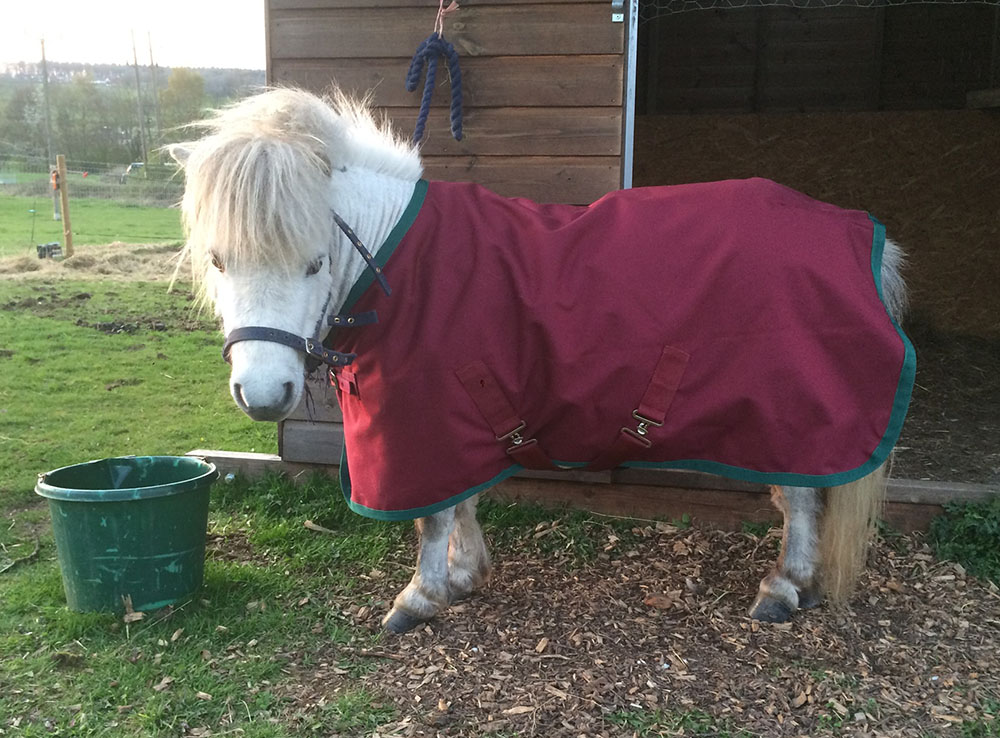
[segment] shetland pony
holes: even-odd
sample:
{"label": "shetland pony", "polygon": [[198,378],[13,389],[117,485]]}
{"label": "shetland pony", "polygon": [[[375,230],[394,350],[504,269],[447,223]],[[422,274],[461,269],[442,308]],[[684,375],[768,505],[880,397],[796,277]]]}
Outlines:
{"label": "shetland pony", "polygon": [[[346,398],[352,396],[352,354],[322,344],[336,321],[363,321],[366,316],[345,312],[352,288],[368,279],[371,291],[393,287],[392,261],[383,274],[386,255],[380,252],[411,206],[423,171],[418,149],[394,136],[386,123],[377,121],[365,104],[335,91],[326,100],[294,89],[273,89],[239,102],[199,124],[206,133],[201,139],[171,147],[171,152],[187,173],[182,206],[187,239],[185,251],[205,297],[213,304],[227,337],[224,354],[232,366],[229,389],[237,406],[255,421],[281,421],[301,400],[307,361],[328,363]],[[749,610],[754,619],[785,621],[798,609],[846,599],[859,574],[885,490],[885,463],[877,463],[861,477],[825,487],[787,483],[773,486],[773,501],[784,517],[781,553]],[[401,633],[432,617],[485,583],[490,573],[490,558],[476,516],[477,486],[444,494],[447,502],[426,508],[415,521],[420,540],[416,571],[383,620],[389,630]],[[899,272],[903,254],[887,239],[871,278],[884,305],[885,321],[896,328],[906,306],[906,291]],[[632,435],[654,437],[659,429],[640,415]],[[373,455],[366,470],[377,477],[381,458]],[[427,468],[448,463],[448,458],[426,458]],[[411,429],[414,436],[433,433],[433,426]],[[519,431],[509,437],[515,446],[523,440]],[[414,385],[405,390],[417,394],[424,388]],[[368,451],[361,447],[353,465]]]}

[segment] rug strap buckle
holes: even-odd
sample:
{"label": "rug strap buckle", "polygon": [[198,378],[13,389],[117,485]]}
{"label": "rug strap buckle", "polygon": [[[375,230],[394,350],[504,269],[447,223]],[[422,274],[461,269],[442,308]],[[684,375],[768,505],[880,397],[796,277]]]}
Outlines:
{"label": "rug strap buckle", "polygon": [[664,423],[644,416],[637,409],[633,411],[632,416],[638,421],[635,429],[627,427],[622,427],[621,432],[627,434],[637,441],[646,448],[651,447],[652,443],[648,436],[650,426],[660,427]]}
{"label": "rug strap buckle", "polygon": [[509,439],[512,445],[508,451],[524,443],[524,439],[520,432],[525,429],[526,425],[525,421],[521,420],[519,424],[512,430],[505,434],[500,436],[496,436],[496,440],[502,442]]}

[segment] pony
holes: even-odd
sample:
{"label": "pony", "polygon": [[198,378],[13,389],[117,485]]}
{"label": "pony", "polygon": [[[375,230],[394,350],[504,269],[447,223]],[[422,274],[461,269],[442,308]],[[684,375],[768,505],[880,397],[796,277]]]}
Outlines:
{"label": "pony", "polygon": [[[254,421],[281,421],[301,402],[306,372],[325,363],[344,407],[345,427],[358,426],[358,435],[349,435],[341,473],[349,503],[356,511],[388,519],[414,518],[419,541],[415,573],[382,620],[386,629],[402,633],[432,618],[488,581],[492,561],[475,514],[478,496],[486,487],[523,466],[562,468],[583,465],[552,462],[539,449],[560,442],[526,426],[523,409],[509,407],[519,390],[475,362],[460,370],[458,380],[474,397],[463,396],[463,423],[478,424],[474,441],[431,452],[435,438],[448,433],[432,386],[409,344],[397,362],[408,366],[399,379],[365,383],[364,360],[392,321],[404,321],[411,295],[438,294],[439,286],[401,275],[388,256],[414,218],[414,202],[425,188],[419,148],[395,136],[388,121],[377,119],[367,103],[333,89],[325,98],[292,88],[274,88],[220,109],[198,124],[204,135],[169,148],[187,178],[181,205],[186,236],[184,250],[203,298],[213,305],[226,337],[223,354],[231,364],[229,388],[236,405]],[[891,405],[895,430],[878,437],[880,453],[863,466],[850,462],[854,475],[765,474],[703,459],[666,464],[773,482],[772,500],[784,517],[780,557],[761,582],[748,614],[763,621],[786,621],[798,610],[846,600],[859,577],[885,492],[887,459],[907,405],[913,368],[912,348],[898,326],[906,307],[906,289],[900,274],[904,254],[892,240],[883,240],[862,288],[876,296],[875,319],[883,321],[894,356],[884,362],[900,375]],[[601,468],[610,468],[648,449],[686,391],[675,375],[683,375],[691,351],[658,347],[641,361],[657,370],[651,382],[628,374],[621,390],[636,407],[632,428],[623,426],[614,451],[603,455]],[[381,513],[355,495],[362,476],[371,487],[390,488],[428,477],[457,457],[489,456],[482,483],[440,493],[434,503]],[[636,199],[660,197],[659,188],[649,188],[583,218],[590,210],[502,199],[478,188],[472,214],[489,211],[512,220],[495,226],[506,234],[519,218],[536,217],[575,228],[578,221],[607,233],[609,212]],[[743,192],[765,192],[762,202],[777,198],[785,212],[801,212],[806,222],[827,217],[832,206],[816,205],[797,194],[761,180],[756,185],[726,184],[727,202],[741,209]],[[426,397],[419,420],[407,420],[395,447],[365,433],[383,420],[356,416],[354,402],[381,410]],[[830,445],[825,432],[832,420],[803,407],[804,421],[783,417],[776,425],[791,429],[781,437],[805,450]],[[721,438],[738,454],[753,441],[754,432],[727,432],[755,413],[742,399],[722,422]],[[487,261],[506,248],[506,235],[485,245],[475,235],[461,238],[463,253]],[[559,411],[581,426],[591,401],[578,397]],[[878,349],[861,342],[856,351],[864,365],[883,361]],[[716,188],[675,190],[687,202],[720,191]],[[736,291],[756,300],[753,284],[724,288],[726,305]],[[463,226],[444,212],[436,230],[458,232]],[[543,356],[531,362],[533,377],[554,373]],[[855,218],[850,227],[878,232],[879,224]],[[520,255],[498,270],[527,271]],[[665,316],[648,321],[654,333],[675,319]],[[569,285],[559,299],[586,304]],[[748,196],[745,206],[750,220],[754,218],[758,200]],[[795,294],[786,301],[793,313],[806,301]],[[434,320],[434,333],[448,334],[448,322]],[[416,263],[437,259],[429,246]],[[701,425],[693,421],[687,434],[701,437]],[[497,287],[502,311],[509,287]],[[778,356],[777,371],[793,359]],[[502,415],[513,413],[509,433]],[[429,455],[407,455],[412,446]],[[463,286],[439,287],[460,294]]]}

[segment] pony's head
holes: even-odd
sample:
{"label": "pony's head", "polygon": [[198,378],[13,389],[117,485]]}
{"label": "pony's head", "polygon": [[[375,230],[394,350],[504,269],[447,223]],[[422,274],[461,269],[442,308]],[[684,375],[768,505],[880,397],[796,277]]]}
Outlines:
{"label": "pony's head", "polygon": [[[339,95],[330,103],[302,90],[274,89],[254,96],[219,111],[197,126],[207,131],[201,140],[169,147],[171,155],[184,167],[187,181],[181,209],[187,237],[185,252],[203,297],[216,308],[226,334],[247,326],[266,327],[298,336],[322,338],[326,333],[325,317],[343,299],[350,250],[340,246],[332,211],[340,195],[335,173],[346,171],[349,159],[378,133],[391,146],[399,146],[372,119],[365,106]],[[228,346],[231,394],[239,407],[255,420],[277,421],[287,416],[300,400],[304,381],[304,353],[290,346],[267,340],[243,340]]]}

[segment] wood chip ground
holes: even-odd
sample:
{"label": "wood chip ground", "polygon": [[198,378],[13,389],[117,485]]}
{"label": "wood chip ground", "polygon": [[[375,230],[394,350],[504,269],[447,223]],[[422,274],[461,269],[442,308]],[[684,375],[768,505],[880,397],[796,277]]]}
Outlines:
{"label": "wood chip ground", "polygon": [[[990,723],[1000,699],[1000,589],[971,577],[957,564],[936,561],[919,536],[877,543],[859,591],[848,607],[800,612],[791,623],[778,625],[753,622],[745,614],[761,578],[776,556],[776,530],[764,537],[702,529],[678,530],[663,525],[638,528],[639,537],[625,548],[609,534],[606,550],[591,562],[577,566],[568,554],[499,552],[493,581],[481,592],[412,634],[384,637],[376,648],[315,642],[286,655],[291,719],[312,713],[347,690],[363,686],[380,704],[394,708],[396,718],[373,733],[379,736],[544,736],[551,738],[639,735],[614,715],[706,713],[722,729],[699,734],[789,737],[821,735],[884,736],[962,735],[962,721]],[[374,634],[401,578],[373,576],[366,602],[328,602],[345,619]],[[354,673],[359,654],[371,656],[377,665],[359,677]],[[693,734],[655,728],[646,735]]]}

